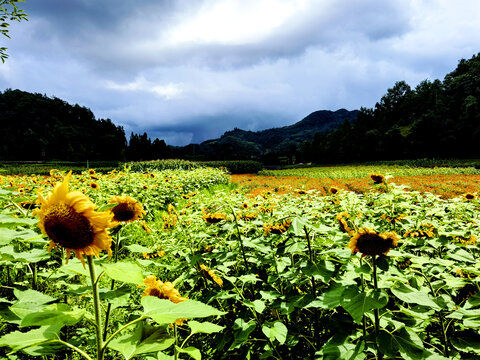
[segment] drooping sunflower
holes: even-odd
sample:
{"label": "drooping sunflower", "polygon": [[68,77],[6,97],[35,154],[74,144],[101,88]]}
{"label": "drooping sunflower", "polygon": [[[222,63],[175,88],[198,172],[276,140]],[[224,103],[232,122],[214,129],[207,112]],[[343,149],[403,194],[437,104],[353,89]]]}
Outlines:
{"label": "drooping sunflower", "polygon": [[87,196],[78,191],[69,191],[69,184],[71,171],[62,182],[55,185],[53,192],[49,193],[46,200],[39,190],[38,195],[38,201],[41,205],[40,209],[36,209],[35,212],[39,217],[39,221],[38,225],[42,232],[46,234],[50,238],[49,251],[58,245],[66,249],[66,256],[67,262],[73,250],[77,258],[85,265],[83,255],[94,255],[98,257],[99,253],[104,250],[111,256],[111,244],[112,240],[107,230],[111,225],[112,215],[107,212],[99,212],[95,211],[95,206]]}
{"label": "drooping sunflower", "polygon": [[163,283],[162,281],[157,279],[155,275],[148,275],[143,282],[147,287],[144,291],[143,296],[153,296],[157,297],[161,299],[167,299],[175,303],[180,303],[189,299],[181,296],[178,290],[174,288],[174,286],[171,282],[167,282]]}
{"label": "drooping sunflower", "polygon": [[370,178],[373,180],[374,184],[378,184],[385,183],[386,181],[386,179],[384,175],[380,174],[370,174]]}
{"label": "drooping sunflower", "polygon": [[133,198],[129,196],[113,196],[109,202],[118,204],[109,210],[113,215],[113,221],[118,224],[123,222],[124,223],[128,223],[142,218],[145,212],[141,203],[139,203]]}
{"label": "drooping sunflower", "polygon": [[200,264],[200,268],[203,276],[208,279],[210,279],[215,282],[218,286],[222,287],[223,285],[223,281],[220,277],[216,275],[214,271],[209,269],[205,264]]}
{"label": "drooping sunflower", "polygon": [[364,256],[369,255],[373,256],[382,254],[386,255],[392,248],[397,246],[398,238],[397,234],[394,232],[389,232],[377,234],[373,229],[366,227],[359,229],[350,240],[348,248],[350,248],[353,254],[360,252]]}

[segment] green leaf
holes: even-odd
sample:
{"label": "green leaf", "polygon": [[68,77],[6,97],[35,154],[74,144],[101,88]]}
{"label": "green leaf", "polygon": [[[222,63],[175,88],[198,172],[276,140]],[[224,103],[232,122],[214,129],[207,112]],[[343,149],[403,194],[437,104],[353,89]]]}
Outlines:
{"label": "green leaf", "polygon": [[328,283],[330,280],[332,275],[334,274],[335,268],[334,264],[329,261],[321,260],[313,264],[309,263],[304,267],[300,269],[302,273],[308,276],[312,276],[316,279],[321,279],[324,283]]}
{"label": "green leaf", "polygon": [[127,360],[139,355],[158,352],[166,349],[174,344],[175,340],[174,338],[170,336],[164,327],[156,327],[146,324],[145,321],[137,324],[134,331],[131,333],[123,334],[110,342],[108,346],[110,348],[120,352],[125,358]]}
{"label": "green leaf", "polygon": [[3,214],[0,214],[0,226],[10,226],[14,225],[15,226],[24,225],[29,226],[37,224],[38,220],[39,219],[23,218],[18,218]]}
{"label": "green leaf", "polygon": [[480,305],[480,293],[476,293],[468,298],[464,307],[468,309],[469,308],[471,308]]}
{"label": "green leaf", "polygon": [[369,293],[362,292],[352,298],[345,297],[342,301],[342,307],[351,315],[355,322],[361,323],[363,314],[373,309],[383,308],[388,302],[388,295],[384,292],[380,290],[375,290]]}
{"label": "green leaf", "polygon": [[47,303],[57,300],[54,298],[34,290],[30,290],[22,291],[15,288],[14,294],[18,299],[9,309],[12,313],[16,315],[21,320],[26,316],[31,313],[36,312],[44,308]]}
{"label": "green leaf", "polygon": [[234,323],[233,328],[235,330],[234,336],[234,340],[229,349],[230,350],[240,347],[243,344],[248,341],[250,333],[256,328],[256,324],[254,321],[246,322],[242,318],[237,318]]}
{"label": "green leaf", "polygon": [[352,344],[349,340],[347,334],[338,334],[330,338],[327,342],[316,355],[318,355],[317,359],[332,360],[361,360],[365,359],[366,355],[364,351],[365,342],[359,340],[356,345]]}
{"label": "green leaf", "polygon": [[430,307],[436,310],[441,310],[441,308],[435,303],[430,295],[425,292],[415,289],[403,283],[397,282],[394,287],[391,288],[392,293],[399,299],[407,303],[412,303],[425,306]]}
{"label": "green leaf", "polygon": [[377,338],[377,342],[381,351],[385,354],[396,356],[399,351],[403,359],[410,359],[412,360],[423,359],[425,352],[423,343],[416,333],[406,328],[403,328],[392,334],[382,330]]}
{"label": "green leaf", "polygon": [[213,323],[207,321],[203,322],[199,322],[194,320],[190,320],[189,322],[188,320],[188,326],[189,326],[191,330],[191,334],[200,333],[205,333],[209,334],[213,333],[220,332],[225,328],[224,326],[220,326]]}
{"label": "green leaf", "polygon": [[480,355],[480,335],[472,331],[470,332],[457,332],[453,334],[450,338],[451,343],[457,350],[462,351],[468,353],[472,353]]}
{"label": "green leaf", "polygon": [[176,319],[191,318],[199,318],[226,314],[206,304],[193,300],[188,300],[177,304],[165,299],[160,299],[153,296],[146,296],[142,298],[141,302],[144,308],[144,314],[150,317],[159,324],[166,324],[173,323]]}
{"label": "green leaf", "polygon": [[67,304],[57,303],[59,304],[53,304],[46,307],[40,311],[31,313],[26,315],[23,319],[21,323],[21,327],[32,326],[57,325],[65,326],[63,325],[73,325],[77,323],[82,319],[85,314],[85,310],[81,309],[76,309],[72,310]]}
{"label": "green leaf", "polygon": [[13,246],[10,245],[0,248],[0,254],[3,259],[7,259],[11,261],[25,262],[30,263],[34,263],[45,260],[50,258],[50,254],[44,249],[39,249],[35,248],[29,251],[21,252],[16,252]]}
{"label": "green leaf", "polygon": [[5,335],[0,338],[0,347],[4,347],[7,346],[11,348],[13,352],[19,351],[28,347],[39,345],[51,339],[59,339],[59,334],[61,325],[55,325],[51,326],[47,326],[32,330],[23,333],[19,331],[12,332]]}
{"label": "green leaf", "polygon": [[248,301],[245,302],[246,306],[247,305],[254,308],[256,312],[261,313],[264,311],[265,307],[266,307],[264,302],[258,299],[252,302]]}
{"label": "green leaf", "polygon": [[200,350],[194,347],[181,348],[177,346],[176,347],[177,352],[181,353],[185,353],[189,355],[192,358],[196,360],[201,360],[202,356],[201,355]]}
{"label": "green leaf", "polygon": [[100,299],[105,300],[111,305],[111,309],[115,309],[123,306],[127,306],[129,299],[133,292],[126,286],[124,286],[114,290],[100,291]]}
{"label": "green leaf", "polygon": [[460,248],[455,252],[454,253],[448,252],[448,257],[458,261],[470,263],[475,263],[476,261],[472,254],[465,250]]}
{"label": "green leaf", "polygon": [[129,283],[137,285],[143,285],[143,278],[144,280],[142,269],[139,265],[131,262],[119,262],[117,263],[104,265],[104,269],[106,274],[111,278],[118,281],[123,282]]}
{"label": "green leaf", "polygon": [[333,309],[341,305],[342,301],[342,296],[346,289],[349,289],[349,287],[346,287],[340,284],[334,284],[325,292],[309,305],[309,307],[320,307],[326,309]]}
{"label": "green leaf", "polygon": [[126,245],[125,248],[127,248],[129,251],[139,253],[145,253],[143,252],[149,253],[153,250],[152,249],[138,244],[134,244],[130,245]]}
{"label": "green leaf", "polygon": [[277,322],[274,322],[272,327],[269,327],[267,323],[262,326],[262,332],[272,341],[276,339],[280,344],[280,346],[284,344],[287,336],[288,330],[286,326],[281,322],[279,321],[275,321]]}
{"label": "green leaf", "polygon": [[0,246],[6,245],[10,243],[11,241],[15,239],[24,240],[28,240],[34,238],[39,237],[39,234],[38,234],[32,230],[28,229],[23,229],[19,231],[15,229],[11,229],[3,227],[0,227]]}

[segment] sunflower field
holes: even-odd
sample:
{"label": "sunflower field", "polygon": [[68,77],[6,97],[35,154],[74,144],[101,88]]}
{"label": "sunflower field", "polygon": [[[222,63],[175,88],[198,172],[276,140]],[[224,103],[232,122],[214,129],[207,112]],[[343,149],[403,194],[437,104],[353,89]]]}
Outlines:
{"label": "sunflower field", "polygon": [[265,190],[252,192],[247,186],[233,184],[225,170],[199,167],[194,169],[134,172],[128,169],[100,174],[91,169],[78,175],[52,169],[49,176],[0,176],[0,266],[0,357],[6,359],[286,359],[478,359],[480,355],[480,270],[477,237],[480,233],[480,203],[474,191],[445,198],[431,193],[409,189],[381,173],[363,175],[366,183],[362,191],[352,191],[332,179],[321,188],[308,188],[293,180],[288,191]]}

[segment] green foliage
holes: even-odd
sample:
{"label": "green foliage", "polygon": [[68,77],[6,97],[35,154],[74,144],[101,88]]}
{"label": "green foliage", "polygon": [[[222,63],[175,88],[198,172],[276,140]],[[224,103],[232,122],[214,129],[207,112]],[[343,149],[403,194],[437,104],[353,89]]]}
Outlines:
{"label": "green foliage", "polygon": [[[385,358],[421,359],[478,358],[480,315],[478,248],[480,202],[478,198],[444,200],[433,195],[407,191],[390,183],[381,191],[368,191],[360,195],[344,190],[324,197],[314,190],[284,195],[263,194],[254,198],[246,196],[241,188],[232,192],[228,186],[226,172],[210,168],[197,168],[190,170],[170,170],[137,173],[129,171],[98,175],[99,190],[89,190],[90,173],[85,172],[71,180],[71,190],[85,191],[100,209],[108,209],[111,195],[129,194],[141,202],[146,212],[142,222],[136,221],[112,230],[114,257],[101,256],[94,263],[99,275],[94,283],[99,287],[100,301],[111,309],[104,358],[187,359],[275,358],[282,359],[372,359],[382,353]],[[5,189],[1,192],[0,243],[1,266],[0,313],[2,320],[0,347],[15,354],[20,358],[56,353],[64,359],[82,355],[70,345],[89,354],[96,353],[90,272],[75,258],[65,265],[61,249],[46,253],[47,240],[39,233],[32,212],[16,206],[19,194]],[[399,242],[387,255],[363,257],[347,248],[354,234],[345,232],[336,216],[341,213],[353,232],[367,226],[378,234],[395,232]],[[154,296],[145,296],[142,279],[151,275],[175,288],[187,300],[177,303]],[[43,194],[54,184],[38,184],[40,177],[19,177],[15,180],[32,186],[31,198],[41,185]],[[43,252],[40,258],[25,262],[23,254],[34,250]]]}
{"label": "green foliage", "polygon": [[125,133],[122,127],[114,125],[110,119],[101,119],[97,120],[89,109],[77,105],[73,106],[57,98],[50,98],[44,95],[6,89],[0,96],[0,124],[3,130],[0,135],[0,160],[28,160],[32,161],[59,160],[81,161],[94,160],[121,160],[125,151],[126,143]]}
{"label": "green foliage", "polygon": [[[24,0],[0,0],[0,34],[10,39],[9,32],[9,21],[17,21],[28,20],[26,15],[23,10],[18,9],[17,3],[24,2]],[[8,56],[6,52],[7,48],[5,47],[0,47],[0,60],[4,63]]]}

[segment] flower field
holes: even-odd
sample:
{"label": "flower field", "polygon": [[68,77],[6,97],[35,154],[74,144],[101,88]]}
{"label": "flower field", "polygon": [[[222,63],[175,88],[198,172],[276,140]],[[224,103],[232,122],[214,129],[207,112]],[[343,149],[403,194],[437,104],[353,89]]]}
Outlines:
{"label": "flower field", "polygon": [[52,169],[50,176],[0,176],[0,259],[2,268],[0,294],[0,355],[7,359],[190,359],[477,359],[480,355],[480,308],[478,250],[480,203],[476,195],[479,176],[474,169],[412,169],[407,172],[368,168],[349,175],[347,169],[331,168],[326,175],[312,169],[291,169],[297,173],[267,173],[263,176],[229,176],[225,171],[209,168],[139,172],[124,171],[99,174],[92,170],[75,175]]}

